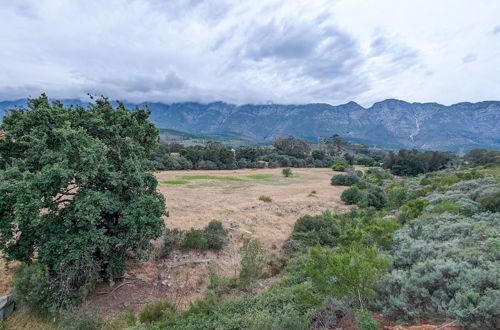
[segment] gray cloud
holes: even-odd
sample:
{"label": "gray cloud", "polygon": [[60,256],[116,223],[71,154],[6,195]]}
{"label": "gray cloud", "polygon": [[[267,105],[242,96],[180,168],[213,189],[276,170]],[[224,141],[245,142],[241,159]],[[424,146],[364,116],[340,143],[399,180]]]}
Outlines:
{"label": "gray cloud", "polygon": [[[385,0],[372,4],[357,0],[347,2],[322,0],[269,0],[264,2],[236,0],[112,0],[106,1],[76,0],[62,4],[57,0],[23,1],[0,1],[0,39],[4,45],[0,50],[0,99],[12,99],[35,95],[44,92],[55,98],[85,98],[88,92],[130,101],[195,101],[208,102],[220,100],[239,104],[264,102],[289,103],[324,102],[336,104],[353,100],[366,105],[387,97],[433,100],[445,103],[462,101],[461,97],[491,99],[500,94],[500,86],[493,85],[477,90],[477,81],[495,81],[500,48],[484,32],[494,26],[493,33],[500,34],[500,27],[493,13],[498,7],[496,0],[485,0],[484,9],[477,9],[466,26],[480,26],[464,36],[460,22],[447,22],[448,30],[442,32],[437,21],[415,19],[431,7],[438,17],[445,17],[446,6],[436,8],[431,0],[424,0],[422,5],[406,5],[405,12],[416,12],[400,21],[391,11],[393,6],[402,5],[397,1]],[[470,63],[476,57],[481,57],[468,70],[475,68],[477,72],[460,73],[449,63]],[[456,84],[463,80],[458,94]]]}

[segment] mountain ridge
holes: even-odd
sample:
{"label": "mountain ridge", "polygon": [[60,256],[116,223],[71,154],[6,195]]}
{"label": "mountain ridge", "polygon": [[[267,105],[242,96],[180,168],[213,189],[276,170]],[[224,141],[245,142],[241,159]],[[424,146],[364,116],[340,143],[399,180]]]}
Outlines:
{"label": "mountain ridge", "polygon": [[[297,104],[254,104],[236,105],[220,101],[208,103],[190,102],[163,103],[159,102],[124,103],[130,107],[136,106],[149,108],[152,112],[151,119],[159,128],[169,129],[198,134],[236,134],[246,139],[261,143],[271,141],[277,137],[290,135],[314,141],[320,137],[329,136],[336,133],[347,139],[365,141],[370,144],[374,144],[391,148],[411,148],[462,151],[477,147],[500,149],[500,101],[462,102],[447,106],[434,102],[408,102],[396,99],[386,99],[366,108],[353,101],[339,105],[332,105],[325,103]],[[26,99],[0,102],[0,119],[4,110],[13,106],[22,106],[26,104]],[[65,104],[73,104],[86,105],[81,100],[60,100]]]}

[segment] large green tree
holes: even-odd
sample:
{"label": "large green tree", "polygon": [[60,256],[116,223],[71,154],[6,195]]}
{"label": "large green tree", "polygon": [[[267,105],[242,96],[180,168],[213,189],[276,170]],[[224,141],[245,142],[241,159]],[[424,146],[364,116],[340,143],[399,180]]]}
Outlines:
{"label": "large green tree", "polygon": [[63,281],[65,276],[78,274],[78,280],[70,280],[69,286],[77,288],[95,278],[113,278],[123,273],[127,259],[145,257],[152,247],[151,240],[160,236],[164,228],[162,217],[165,213],[164,197],[157,190],[157,180],[149,169],[148,157],[158,147],[158,131],[148,119],[149,112],[141,109],[128,110],[120,103],[115,107],[106,99],[100,98],[86,107],[65,107],[58,101],[50,102],[46,96],[28,100],[28,108],[13,109],[6,115],[0,128],[4,135],[0,139],[0,250],[7,260],[15,260],[30,264],[34,262],[43,266],[51,277]]}

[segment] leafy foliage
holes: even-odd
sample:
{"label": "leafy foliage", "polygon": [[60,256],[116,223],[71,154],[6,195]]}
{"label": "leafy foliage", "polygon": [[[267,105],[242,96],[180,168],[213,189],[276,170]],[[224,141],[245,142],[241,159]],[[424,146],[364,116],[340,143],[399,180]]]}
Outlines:
{"label": "leafy foliage", "polygon": [[360,202],[364,197],[364,193],[358,188],[354,186],[347,189],[341,194],[341,200],[347,204],[347,205],[356,204]]}
{"label": "leafy foliage", "polygon": [[448,152],[430,151],[422,152],[415,150],[408,150],[402,149],[396,154],[391,152],[384,157],[383,164],[383,168],[390,169],[393,174],[407,176],[414,176],[423,173],[435,171],[445,168],[450,161],[454,160],[456,156],[452,153]]}
{"label": "leafy foliage", "polygon": [[207,238],[202,230],[192,228],[184,234],[184,236],[181,247],[187,250],[191,249],[198,250],[204,250],[208,249],[208,242]]}
{"label": "leafy foliage", "polygon": [[259,242],[255,240],[246,239],[240,251],[241,257],[241,268],[239,276],[239,283],[242,288],[248,289],[251,284],[263,274],[263,270],[265,263],[265,253]]}
{"label": "leafy foliage", "polygon": [[500,189],[499,191],[485,195],[479,199],[479,203],[480,203],[482,208],[488,211],[492,212],[496,212],[500,213]]}
{"label": "leafy foliage", "polygon": [[224,229],[221,222],[213,220],[205,227],[204,232],[207,241],[207,245],[209,249],[219,250],[226,246],[228,233],[226,229]]}
{"label": "leafy foliage", "polygon": [[287,167],[287,168],[282,169],[282,172],[283,176],[288,177],[292,176],[292,172],[290,168]]}
{"label": "leafy foliage", "polygon": [[375,291],[378,281],[385,273],[388,269],[390,264],[390,258],[379,255],[375,247],[370,248],[366,248],[359,246],[353,246],[340,253],[336,253],[328,248],[317,247],[310,249],[310,260],[306,265],[306,272],[311,277],[314,288],[326,295],[340,298],[349,295],[357,298],[361,307],[365,306],[366,299],[375,295]]}
{"label": "leafy foliage", "polygon": [[149,169],[147,158],[157,148],[158,131],[148,120],[149,112],[139,109],[130,112],[121,104],[114,108],[106,99],[99,99],[88,107],[66,108],[57,101],[50,103],[43,94],[40,98],[29,100],[29,109],[13,109],[4,119],[1,128],[6,134],[0,141],[0,249],[7,259],[30,263],[35,259],[53,281],[52,290],[63,290],[64,301],[59,307],[71,305],[81,299],[82,293],[73,295],[69,292],[81,292],[95,281],[96,277],[111,278],[122,274],[126,259],[146,257],[152,248],[151,240],[160,236],[164,227],[161,217],[165,212],[164,197],[156,191],[157,181]]}
{"label": "leafy foliage", "polygon": [[339,162],[337,162],[332,165],[332,170],[334,171],[338,171],[342,172],[349,168],[353,167],[346,162],[342,161]]}
{"label": "leafy foliage", "polygon": [[359,182],[359,177],[355,175],[336,175],[332,177],[331,182],[332,185],[337,185],[350,186]]}

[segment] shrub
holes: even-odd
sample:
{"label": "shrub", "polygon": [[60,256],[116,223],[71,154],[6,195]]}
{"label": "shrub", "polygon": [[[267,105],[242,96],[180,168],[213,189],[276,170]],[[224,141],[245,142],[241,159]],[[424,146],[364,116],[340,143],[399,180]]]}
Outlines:
{"label": "shrub", "polygon": [[336,175],[332,177],[331,182],[332,185],[337,185],[350,186],[359,182],[359,178],[355,175]]}
{"label": "shrub", "polygon": [[309,216],[307,215],[300,218],[295,223],[291,238],[302,243],[306,246],[313,246],[317,244],[332,246],[337,245],[337,240],[340,235],[340,230],[338,224],[336,223],[334,215],[328,212],[325,212],[320,215],[314,216]]}
{"label": "shrub", "polygon": [[[379,255],[376,247],[368,248],[360,246],[354,246],[341,252],[337,252],[328,248],[323,248],[318,246],[311,249],[308,263],[305,266],[306,272],[311,278],[314,289],[326,296],[330,296],[340,298],[347,296],[355,297],[362,308],[370,298],[374,296],[378,282],[388,269],[390,264],[390,258]],[[332,285],[332,279],[335,279],[335,285]]]}
{"label": "shrub", "polygon": [[266,202],[269,203],[267,202],[272,202],[272,198],[269,196],[265,195],[261,195],[259,198],[260,201]]}
{"label": "shrub", "polygon": [[378,324],[373,318],[371,314],[367,310],[363,309],[358,309],[355,313],[356,318],[356,322],[358,326],[359,330],[379,330],[380,328]]}
{"label": "shrub", "polygon": [[360,202],[364,197],[364,193],[359,189],[357,187],[353,186],[345,190],[341,195],[341,200],[347,204],[347,205],[356,204]]}
{"label": "shrub", "polygon": [[493,212],[500,212],[500,191],[496,191],[498,192],[491,193],[484,196],[479,199],[479,203],[480,203],[482,208],[488,211]]}
{"label": "shrub", "polygon": [[349,304],[341,300],[335,299],[331,297],[327,297],[322,307],[314,312],[311,316],[311,329],[333,329],[337,328],[337,324],[350,310]]}
{"label": "shrub", "polygon": [[147,324],[160,321],[165,321],[173,318],[174,314],[175,314],[173,306],[168,299],[162,299],[148,304],[143,308],[139,314],[139,319],[141,323]]}
{"label": "shrub", "polygon": [[300,250],[300,243],[297,241],[293,239],[287,239],[283,244],[281,249],[282,249],[284,255],[289,256],[291,256]]}
{"label": "shrub", "polygon": [[415,199],[417,200],[411,200],[404,204],[401,208],[401,212],[399,217],[402,222],[419,217],[422,213],[425,207],[429,206],[429,202],[419,199]]}
{"label": "shrub", "polygon": [[391,208],[396,209],[400,207],[405,203],[408,198],[408,194],[405,188],[401,186],[396,185],[387,190],[387,194],[388,204]]}
{"label": "shrub", "polygon": [[448,213],[459,214],[461,210],[461,209],[460,205],[453,201],[449,200],[443,200],[432,208],[432,212],[437,214]]}
{"label": "shrub", "polygon": [[380,187],[371,185],[368,189],[362,200],[359,205],[363,207],[373,207],[377,209],[381,209],[385,207],[387,204],[387,199],[384,190]]}
{"label": "shrub", "polygon": [[161,258],[168,258],[173,250],[181,246],[183,241],[183,231],[176,229],[169,229],[167,228],[163,238],[158,257]]}
{"label": "shrub", "polygon": [[287,167],[287,168],[282,169],[282,175],[286,177],[288,177],[292,176],[292,172],[290,168]]}
{"label": "shrub", "polygon": [[227,230],[223,228],[222,223],[214,220],[210,222],[204,230],[204,232],[206,239],[208,248],[211,249],[219,250],[223,248],[227,242],[227,238],[228,234]]}
{"label": "shrub", "polygon": [[55,314],[60,310],[73,306],[82,301],[88,292],[95,280],[97,267],[82,260],[80,265],[73,266],[68,264],[64,272],[59,270],[53,277],[45,265],[38,263],[30,265],[22,264],[15,269],[13,285],[14,293],[16,300],[21,305],[26,307],[33,312],[41,314],[49,313]]}
{"label": "shrub", "polygon": [[74,330],[97,330],[101,329],[105,325],[105,321],[99,314],[94,311],[76,310],[70,310],[65,312],[60,315],[58,324],[61,329]]}
{"label": "shrub", "polygon": [[182,243],[182,248],[185,249],[189,249],[204,250],[208,249],[208,244],[207,239],[202,230],[200,230],[192,228],[192,229],[186,232]]}
{"label": "shrub", "polygon": [[263,272],[263,268],[265,264],[265,252],[261,246],[260,242],[256,240],[250,239],[245,239],[242,248],[240,249],[241,259],[240,265],[241,267],[239,275],[239,285],[244,289],[248,289],[251,284],[256,280],[262,276]]}
{"label": "shrub", "polygon": [[349,168],[353,167],[346,162],[342,161],[341,162],[337,162],[331,166],[333,171],[338,171],[342,172],[346,170],[348,168]]}

